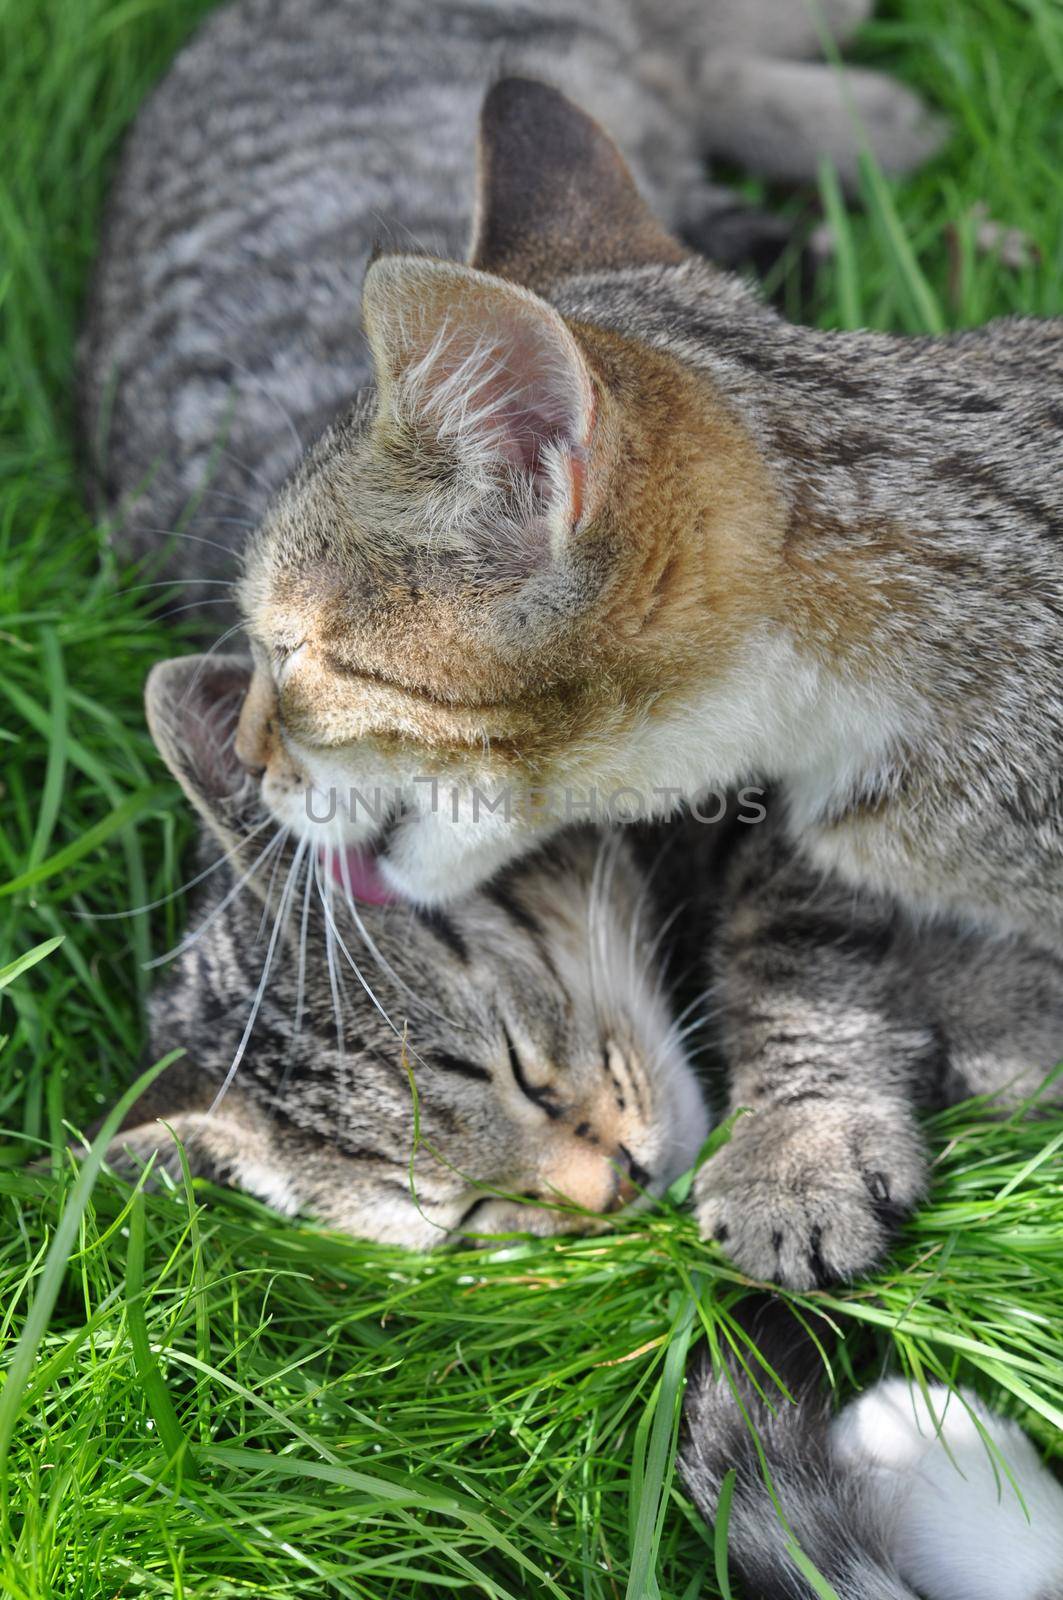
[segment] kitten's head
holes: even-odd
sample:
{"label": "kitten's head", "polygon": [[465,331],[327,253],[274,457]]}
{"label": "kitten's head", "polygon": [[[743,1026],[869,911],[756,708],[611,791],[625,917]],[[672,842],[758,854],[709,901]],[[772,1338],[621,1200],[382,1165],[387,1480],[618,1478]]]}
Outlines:
{"label": "kitten's head", "polygon": [[[177,1127],[195,1168],[243,1185],[287,1210],[305,1210],[361,1236],[425,1247],[462,1232],[564,1231],[594,1226],[602,1217],[661,1192],[692,1163],[706,1132],[705,1110],[670,1012],[658,946],[659,914],[628,839],[591,830],[570,831],[444,912],[358,904],[348,891],[343,853],[319,855],[280,836],[233,749],[237,712],[250,672],[242,659],[209,657],[165,663],[149,679],[148,716],[161,752],[231,860],[210,875],[175,972],[153,1002],[153,1048],[157,1055],[181,1045],[188,1052],[139,1106],[121,1141],[143,1155],[168,1140],[153,1117]],[[246,1033],[256,994],[261,1000],[254,1027]]]}
{"label": "kitten's head", "polygon": [[[757,595],[756,530],[765,523],[760,469],[738,425],[680,359],[594,320],[594,307],[608,308],[610,283],[641,274],[648,296],[661,276],[688,270],[683,251],[650,216],[611,139],[561,96],[536,83],[507,79],[488,96],[482,122],[478,218],[470,265],[399,254],[377,258],[366,276],[362,316],[374,357],[376,384],[316,447],[274,502],[247,556],[241,597],[258,670],[238,736],[242,756],[261,771],[265,804],[303,834],[335,808],[354,874],[369,897],[391,890],[426,905],[463,893],[595,798],[598,806],[647,810],[670,775],[662,769],[660,725],[711,663],[726,671]],[[556,302],[585,308],[563,316]]]}

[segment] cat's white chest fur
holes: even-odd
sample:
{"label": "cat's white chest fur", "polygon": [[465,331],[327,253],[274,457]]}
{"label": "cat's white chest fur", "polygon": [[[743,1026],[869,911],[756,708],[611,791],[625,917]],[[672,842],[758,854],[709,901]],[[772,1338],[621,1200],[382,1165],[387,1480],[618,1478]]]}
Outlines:
{"label": "cat's white chest fur", "polygon": [[911,731],[912,719],[881,688],[831,674],[781,632],[764,630],[752,641],[744,660],[712,687],[656,717],[651,707],[626,744],[627,784],[647,794],[671,785],[689,800],[708,788],[723,789],[758,779],[785,784],[790,817],[798,831],[813,825],[860,785],[873,788],[892,748]]}

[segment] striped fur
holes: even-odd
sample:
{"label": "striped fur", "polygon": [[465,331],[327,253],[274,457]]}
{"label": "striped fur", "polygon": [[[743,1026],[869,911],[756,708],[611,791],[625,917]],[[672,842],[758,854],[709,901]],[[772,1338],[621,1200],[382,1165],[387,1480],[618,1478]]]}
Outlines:
{"label": "striped fur", "polygon": [[[936,341],[790,327],[735,279],[675,249],[643,210],[611,142],[579,110],[542,85],[508,79],[491,92],[484,115],[486,198],[500,213],[501,257],[465,267],[401,255],[374,264],[365,289],[381,389],[327,435],[277,499],[249,551],[242,593],[260,664],[243,722],[246,749],[262,751],[263,801],[308,839],[303,791],[384,787],[394,796],[386,830],[348,814],[342,828],[394,890],[421,904],[447,904],[550,835],[565,807],[476,814],[470,797],[527,788],[658,815],[713,787],[770,781],[774,792],[758,860],[763,882],[737,919],[758,937],[723,973],[734,1105],[755,1110],[698,1179],[700,1218],[747,1272],[798,1287],[866,1271],[921,1190],[925,1162],[913,1104],[939,1092],[941,1032],[967,1029],[954,1082],[1028,1088],[1063,1052],[1063,823],[1058,776],[1063,740],[1063,321],[1011,320]],[[436,400],[450,369],[423,356],[436,339],[506,370],[468,425],[440,431]],[[413,368],[417,413],[395,411],[395,382]],[[418,779],[438,776],[455,805],[441,812]],[[564,268],[547,285],[543,253],[557,246]],[[529,161],[536,179],[522,206],[512,200]],[[574,272],[564,242],[575,236],[588,260]],[[506,543],[485,540],[485,506]],[[614,264],[625,237],[638,264]],[[494,515],[499,495],[522,528]],[[535,156],[527,130],[548,129]],[[572,183],[576,153],[589,181]],[[431,517],[440,494],[453,514]]]}
{"label": "striped fur", "polygon": [[898,1222],[920,1198],[926,1182],[926,1156],[917,1113],[979,1095],[1003,1109],[1030,1097],[1063,1055],[1063,959],[1022,936],[989,937],[954,920],[915,918],[882,894],[858,893],[797,856],[779,815],[745,834],[722,873],[713,901],[716,919],[707,954],[727,1076],[726,1113],[740,1112],[728,1144],[700,1169],[695,1190],[703,1234],[717,1239],[745,1271],[758,1278],[805,1289],[859,1276],[881,1257]]}

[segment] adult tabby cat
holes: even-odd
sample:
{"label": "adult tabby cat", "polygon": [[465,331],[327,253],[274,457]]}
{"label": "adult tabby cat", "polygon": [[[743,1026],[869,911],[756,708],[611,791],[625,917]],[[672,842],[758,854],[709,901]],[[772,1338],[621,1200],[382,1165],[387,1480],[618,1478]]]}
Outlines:
{"label": "adult tabby cat", "polygon": [[82,409],[101,504],[119,525],[121,546],[140,555],[158,552],[172,527],[185,532],[168,570],[190,582],[185,604],[197,603],[207,624],[230,614],[224,549],[236,549],[302,450],[370,378],[367,355],[354,327],[369,247],[384,234],[404,246],[460,256],[469,233],[476,120],[484,91],[504,64],[551,77],[611,122],[661,214],[719,259],[739,262],[781,245],[781,227],[706,181],[702,159],[712,148],[773,174],[814,180],[820,155],[852,175],[857,153],[854,112],[883,165],[894,171],[917,163],[937,144],[940,133],[914,94],[879,74],[852,70],[845,78],[815,59],[826,30],[842,40],[867,16],[871,0],[482,0],[238,0],[209,17],[146,104],[129,136],[109,205],[81,360]]}
{"label": "adult tabby cat", "polygon": [[[750,958],[785,969],[794,941],[756,926],[755,901],[728,862],[740,826],[676,828],[654,878],[631,834],[565,833],[448,912],[356,905],[335,857],[316,864],[278,834],[232,744],[249,670],[243,659],[208,656],[161,665],[148,682],[148,715],[161,752],[204,818],[204,857],[227,853],[202,882],[192,925],[172,973],[152,998],[151,1054],[186,1049],[137,1106],[110,1151],[120,1166],[157,1156],[179,1176],[172,1126],[194,1171],[243,1186],[285,1212],[302,1210],[360,1236],[423,1248],[483,1232],[568,1230],[598,1226],[621,1206],[658,1194],[696,1156],[708,1119],[669,1009],[661,937],[679,892],[694,893],[681,921],[680,960],[719,944],[725,1011],[761,992]],[[711,1520],[728,1470],[737,1472],[728,1530],[730,1562],[759,1600],[810,1600],[814,1592],[794,1562],[747,1428],[754,1422],[789,1529],[843,1600],[911,1600],[913,1585],[928,1600],[1058,1600],[1063,1573],[1063,1496],[1017,1428],[934,1388],[932,1413],[898,1381],[876,1385],[832,1422],[815,1382],[820,1365],[807,1335],[784,1307],[752,1301],[751,1339],[788,1392],[764,1397],[736,1365],[725,1382],[703,1372],[690,1391],[683,1462],[690,1493]],[[867,1000],[914,1033],[947,1013],[938,1044],[949,1066],[935,1086],[936,1102],[1010,1086],[1006,1052],[994,1068],[981,1020],[985,981],[962,946],[928,945],[870,972]],[[842,992],[850,950],[818,971],[821,992]],[[979,1430],[992,1440],[1023,1498],[988,1454]],[[1012,1045],[1034,1053],[1039,1041],[1016,1033]],[[849,1043],[835,1037],[837,1064],[845,1069]]]}
{"label": "adult tabby cat", "polygon": [[[873,971],[880,951],[919,947],[923,925],[983,972],[993,1063],[1002,1030],[1015,1072],[1058,1058],[1026,1055],[1007,976],[1014,960],[1054,1023],[1063,973],[1063,818],[1058,787],[1063,731],[1063,323],[1011,320],[943,340],[823,333],[786,324],[741,284],[689,255],[652,222],[606,134],[552,89],[507,79],[487,97],[482,132],[478,231],[470,266],[407,254],[381,256],[368,272],[363,308],[378,385],[326,434],[272,506],[249,548],[241,591],[257,666],[237,739],[275,816],[312,838],[317,809],[333,810],[358,892],[437,905],[476,886],[596,796],[650,812],[755,774],[776,784],[770,824],[754,830],[743,873],[761,884],[765,989],[734,1022],[735,1104],[757,1108],[698,1180],[702,1222],[749,1272],[795,1285],[865,1269],[883,1236],[882,1220],[906,1210],[919,1192],[924,1158],[911,1110],[911,1084],[938,1071],[932,1019],[916,1038],[880,1019]],[[391,800],[383,826],[350,809],[350,787]],[[819,989],[815,969],[835,970],[873,978]]]}
{"label": "adult tabby cat", "polygon": [[[279,703],[288,756],[319,790],[385,781],[402,797],[378,864],[386,882],[425,904],[461,894],[559,820],[531,806],[452,820],[413,774],[497,793],[524,782],[582,798],[628,786],[649,809],[757,774],[779,781],[793,828],[819,866],[921,909],[1059,945],[1063,939],[1058,773],[1063,734],[1063,566],[1056,537],[1063,514],[1063,322],[1012,319],[942,340],[823,332],[787,324],[743,285],[688,254],[652,221],[608,136],[558,94],[530,81],[505,80],[487,98],[482,128],[478,231],[469,266],[407,253],[381,256],[367,274],[363,306],[378,384],[321,440],[271,507],[248,552],[241,597],[261,668],[241,737],[250,748]],[[372,824],[350,824],[349,843],[371,843]]]}

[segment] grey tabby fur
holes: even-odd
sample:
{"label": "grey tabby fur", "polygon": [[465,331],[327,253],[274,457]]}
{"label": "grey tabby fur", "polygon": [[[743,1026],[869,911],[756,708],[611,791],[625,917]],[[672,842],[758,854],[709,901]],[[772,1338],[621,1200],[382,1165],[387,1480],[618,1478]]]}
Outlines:
{"label": "grey tabby fur", "polygon": [[[863,893],[807,864],[778,816],[750,829],[721,871],[709,957],[722,1054],[728,1070],[727,1113],[740,1112],[729,1143],[701,1168],[695,1188],[700,1226],[754,1277],[804,1289],[858,1276],[881,1256],[897,1223],[918,1201],[927,1183],[927,1163],[917,1113],[979,1095],[1001,1111],[1037,1094],[1045,1075],[1063,1058],[1063,958],[1021,935],[989,936],[954,917],[915,917],[884,894]],[[1058,1078],[1047,1096],[1058,1103],[1062,1087]]]}
{"label": "grey tabby fur", "polygon": [[[132,1112],[109,1157],[131,1171],[153,1156],[179,1178],[178,1136],[193,1173],[242,1186],[285,1212],[302,1211],[362,1237],[423,1248],[503,1231],[565,1231],[602,1226],[616,1209],[656,1195],[694,1159],[708,1123],[667,1002],[661,917],[685,895],[677,954],[685,962],[711,949],[724,1052],[748,1029],[767,1049],[765,1081],[736,1081],[732,1092],[764,1120],[761,1170],[785,1174],[830,1271],[838,1250],[879,1250],[895,1211],[881,1190],[901,1148],[918,1165],[913,1105],[946,1103],[976,1091],[1009,1100],[1024,1087],[1013,1070],[1040,1049],[1038,973],[1005,946],[987,975],[983,948],[855,918],[787,878],[793,859],[770,827],[674,825],[657,883],[632,835],[577,830],[559,837],[453,908],[354,907],[322,868],[305,878],[231,747],[249,669],[242,659],[211,656],[164,664],[148,682],[149,716],[161,751],[206,820],[201,855],[210,868],[175,968],[152,998],[150,1054],[186,1049]],[[727,1532],[731,1565],[757,1600],[813,1600],[815,1591],[794,1561],[748,1429],[753,1424],[790,1532],[843,1600],[1055,1600],[1063,1593],[1063,1496],[1016,1427],[934,1389],[931,1413],[898,1382],[876,1385],[832,1422],[809,1335],[781,1304],[751,1303],[750,1336],[787,1391],[762,1395],[736,1362],[716,1380],[703,1362],[688,1396],[682,1467],[692,1498],[711,1521],[728,1471],[737,1473]],[[784,1118],[804,1100],[822,1125],[815,1169],[811,1143],[795,1169]],[[737,1223],[756,1230],[757,1194],[743,1195]],[[1015,1478],[1021,1502],[985,1450],[987,1435]],[[787,1270],[822,1275],[825,1261],[784,1257]],[[786,1052],[787,1072],[774,1074],[771,1050]],[[851,1074],[853,1058],[867,1064],[861,1088]],[[827,1076],[830,1092],[804,1086]]]}
{"label": "grey tabby fur", "polygon": [[[117,1162],[176,1154],[157,1117],[173,1124],[195,1171],[243,1185],[277,1205],[367,1236],[422,1246],[480,1229],[594,1226],[621,1204],[658,1191],[694,1156],[706,1122],[664,1000],[647,886],[628,842],[584,833],[558,838],[449,910],[351,907],[339,886],[319,899],[317,845],[268,840],[258,787],[231,751],[246,664],[216,658],[166,665],[153,676],[148,703],[159,746],[208,822],[208,850],[232,852],[209,876],[176,970],[152,1001],[152,1051],[188,1051],[139,1104],[111,1153]],[[372,97],[353,92],[353,54],[371,42],[401,139],[413,210],[386,209],[435,248],[454,248],[466,202],[448,137],[425,143],[418,116],[449,129],[478,96],[486,25],[495,46],[501,8],[447,8],[470,28],[468,76],[434,36],[423,39],[438,82],[406,68],[409,13],[361,8],[345,32],[336,6],[290,12],[262,5],[237,7],[209,25],[142,119],[119,184],[86,354],[88,409],[98,435],[112,376],[118,388],[104,488],[113,508],[135,496],[145,550],[203,488],[222,421],[234,411],[228,446],[191,528],[230,547],[224,517],[254,516],[298,449],[283,412],[308,436],[365,377],[364,361],[346,336],[375,194],[395,197],[395,164]],[[812,881],[771,824],[749,834],[717,892],[706,871],[690,939],[702,943],[706,900],[716,908],[713,966],[735,1103],[752,1106],[701,1185],[702,1220],[771,1275],[798,1281],[856,1269],[882,1248],[893,1216],[917,1194],[923,1174],[911,1107],[976,1089],[1013,1095],[1017,1071],[1053,1053],[1059,1015],[1053,958],[1012,942],[917,926],[873,898],[860,905]],[[909,1596],[889,1543],[897,1522],[867,1506],[868,1466],[829,1448],[823,1412],[806,1393],[769,1442],[769,1462],[798,1536],[848,1600]],[[741,1467],[731,1522],[735,1561],[761,1598],[806,1595],[751,1472],[727,1387],[697,1388],[687,1455],[690,1488],[710,1516],[726,1466]],[[717,204],[667,148],[656,191],[672,221],[693,201]],[[578,48],[552,16],[539,40],[556,76],[561,45]],[[631,100],[653,115],[623,119],[633,139],[663,113],[644,83]],[[207,546],[194,545],[185,569],[202,576]],[[746,68],[717,82],[748,94]],[[423,1143],[413,1150],[413,1077]],[[734,29],[765,10],[732,8]],[[824,1185],[822,1135],[830,1137],[830,1185]],[[613,47],[598,37],[598,73]],[[652,137],[642,174],[654,183]],[[355,151],[359,182],[345,181]]]}
{"label": "grey tabby fur", "polygon": [[[115,522],[122,551],[141,556],[157,554],[172,528],[185,532],[166,570],[192,583],[183,599],[219,629],[234,613],[224,585],[234,574],[224,551],[238,548],[303,449],[369,379],[369,362],[356,328],[362,275],[375,240],[460,258],[469,235],[477,112],[491,76],[517,67],[556,81],[621,132],[626,153],[663,218],[723,261],[738,262],[779,241],[780,227],[706,180],[702,161],[714,149],[771,173],[813,180],[823,153],[851,176],[855,152],[854,114],[887,170],[913,166],[935,147],[941,134],[911,91],[874,73],[854,71],[843,86],[835,70],[817,61],[824,26],[842,40],[867,16],[871,0],[536,0],[239,0],[208,18],[143,108],[127,140],[109,206],[80,361],[82,412],[98,504]],[[715,66],[724,81],[700,81]]]}

